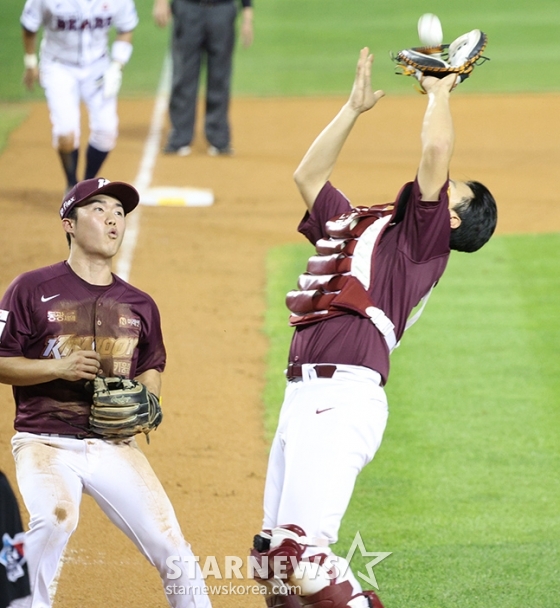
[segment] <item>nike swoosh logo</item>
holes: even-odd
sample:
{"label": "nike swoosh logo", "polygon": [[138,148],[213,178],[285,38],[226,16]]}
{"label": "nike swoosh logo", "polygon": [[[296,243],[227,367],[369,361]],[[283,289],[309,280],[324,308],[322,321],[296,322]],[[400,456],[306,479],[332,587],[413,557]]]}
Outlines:
{"label": "nike swoosh logo", "polygon": [[41,301],[43,302],[47,302],[59,296],[61,294],[57,294],[49,297],[41,296]]}
{"label": "nike swoosh logo", "polygon": [[322,410],[318,409],[316,410],[316,414],[320,414],[330,410],[334,409],[334,407],[328,407],[330,408],[320,409]]}

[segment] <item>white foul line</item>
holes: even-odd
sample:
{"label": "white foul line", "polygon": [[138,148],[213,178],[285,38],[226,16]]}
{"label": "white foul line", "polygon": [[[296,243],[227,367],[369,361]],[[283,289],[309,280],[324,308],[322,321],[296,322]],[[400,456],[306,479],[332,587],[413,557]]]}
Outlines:
{"label": "white foul line", "polygon": [[[141,192],[147,189],[151,183],[154,167],[159,150],[163,123],[168,101],[171,73],[171,62],[168,53],[164,60],[162,71],[158,88],[148,136],[146,140],[138,173],[133,185]],[[127,219],[127,226],[116,265],[115,273],[125,281],[129,279],[132,262],[140,228],[141,205],[138,205],[134,212]],[[49,588],[50,603],[53,603],[65,557],[63,553],[59,562],[55,576]]]}
{"label": "white foul line", "polygon": [[[156,97],[152,118],[148,135],[144,145],[144,149],[138,173],[134,182],[134,186],[141,193],[147,190],[151,183],[155,164],[159,151],[163,124],[168,102],[171,74],[171,61],[168,53],[165,58]],[[127,218],[127,227],[116,264],[116,274],[124,280],[128,282],[130,274],[134,252],[138,238],[140,228],[141,210],[141,204]]]}

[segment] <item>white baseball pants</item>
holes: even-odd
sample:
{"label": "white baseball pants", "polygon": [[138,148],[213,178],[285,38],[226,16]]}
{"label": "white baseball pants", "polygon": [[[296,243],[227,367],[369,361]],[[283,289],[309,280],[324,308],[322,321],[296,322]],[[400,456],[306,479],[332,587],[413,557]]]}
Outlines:
{"label": "white baseball pants", "polygon": [[88,111],[89,123],[89,143],[97,149],[106,153],[115,147],[118,133],[117,96],[105,99],[99,81],[111,61],[108,57],[103,57],[90,66],[84,67],[70,65],[50,60],[41,60],[40,69],[40,82],[45,91],[52,127],[53,147],[58,148],[58,137],[74,134],[74,148],[79,148],[81,127],[80,104],[83,99]]}
{"label": "white baseball pants", "polygon": [[277,429],[270,453],[265,487],[263,529],[271,529],[278,525],[297,524],[320,546],[326,546],[336,542],[341,521],[350,501],[357,476],[364,466],[371,461],[380,445],[388,417],[387,399],[378,373],[366,367],[339,365],[332,379],[317,378],[312,365],[303,365],[303,380],[288,382]]}
{"label": "white baseball pants", "polygon": [[[123,441],[107,441],[99,439],[79,439],[18,432],[12,439],[18,485],[30,517],[29,530],[26,534],[25,544],[31,584],[33,608],[50,608],[49,587],[55,576],[59,561],[71,535],[77,527],[82,493],[91,495],[107,516],[137,547],[140,551],[159,571],[170,606],[178,608],[212,608],[208,596],[202,593],[204,582],[198,565],[192,560],[193,554],[182,533],[173,508],[162,486],[134,438]],[[181,556],[189,561],[189,568],[183,567],[178,578],[165,561],[172,556]],[[178,594],[175,589],[196,589],[191,593]]]}

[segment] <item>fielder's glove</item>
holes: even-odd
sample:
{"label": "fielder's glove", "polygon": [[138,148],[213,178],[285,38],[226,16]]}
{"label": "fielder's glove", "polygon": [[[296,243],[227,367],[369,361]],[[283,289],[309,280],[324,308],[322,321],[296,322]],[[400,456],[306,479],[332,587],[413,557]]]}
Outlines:
{"label": "fielder's glove", "polygon": [[457,85],[468,77],[476,66],[489,59],[482,55],[487,43],[487,35],[476,28],[470,32],[459,37],[450,44],[444,44],[433,47],[418,47],[402,50],[396,54],[391,54],[392,59],[396,62],[396,73],[415,77],[421,82],[424,77],[429,76],[442,78],[450,74],[457,74]]}
{"label": "fielder's glove", "polygon": [[100,84],[103,89],[103,97],[108,98],[115,97],[118,93],[120,89],[122,81],[122,67],[120,63],[113,60],[100,79]]}
{"label": "fielder's glove", "polygon": [[145,433],[147,438],[150,431],[158,427],[162,420],[162,412],[158,397],[152,393],[140,382],[119,377],[107,378],[98,376],[93,382],[93,401],[89,421],[91,430],[95,433],[109,439],[127,438],[140,433]]}

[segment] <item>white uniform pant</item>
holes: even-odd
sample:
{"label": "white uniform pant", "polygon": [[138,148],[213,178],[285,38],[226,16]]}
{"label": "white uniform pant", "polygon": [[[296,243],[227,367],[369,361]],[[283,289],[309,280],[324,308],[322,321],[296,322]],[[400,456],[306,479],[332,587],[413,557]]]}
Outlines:
{"label": "white uniform pant", "polygon": [[[182,533],[173,508],[162,486],[134,438],[119,442],[17,433],[12,440],[18,485],[30,517],[29,530],[26,534],[25,544],[31,584],[33,608],[50,607],[49,586],[53,580],[61,557],[71,535],[77,527],[82,493],[91,495],[111,521],[130,538],[140,551],[159,571],[169,604],[174,607],[187,608],[211,608],[208,596],[202,592],[204,584],[199,567],[192,561],[193,554]],[[177,568],[169,568],[166,561],[172,555],[181,572],[177,578]],[[178,561],[177,555],[189,561],[189,567]],[[176,591],[180,588],[188,592],[180,594]]]}
{"label": "white uniform pant", "polygon": [[[332,379],[317,378],[312,365],[303,365],[304,378],[300,381],[288,382],[277,428],[270,453],[265,488],[263,530],[286,524],[296,524],[321,548],[337,542],[341,521],[350,501],[357,476],[364,466],[371,461],[381,443],[388,416],[387,399],[378,373],[365,367],[339,365]],[[305,555],[318,552],[310,547]],[[352,576],[353,587],[358,585]]]}
{"label": "white uniform pant", "polygon": [[40,69],[40,81],[46,96],[52,127],[53,147],[58,148],[58,137],[74,134],[74,149],[79,148],[81,123],[80,118],[80,104],[82,99],[87,108],[89,120],[89,143],[98,150],[105,152],[111,151],[115,147],[118,131],[117,96],[106,99],[103,95],[103,89],[99,82],[110,63],[109,57],[103,57],[90,66],[84,67],[69,65],[47,59],[41,60]]}

